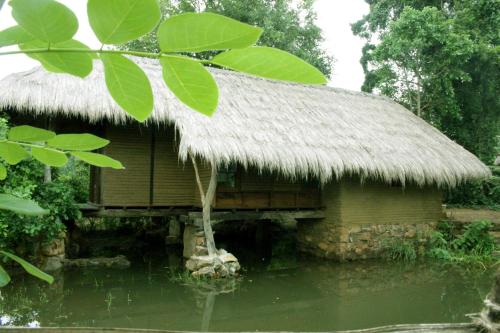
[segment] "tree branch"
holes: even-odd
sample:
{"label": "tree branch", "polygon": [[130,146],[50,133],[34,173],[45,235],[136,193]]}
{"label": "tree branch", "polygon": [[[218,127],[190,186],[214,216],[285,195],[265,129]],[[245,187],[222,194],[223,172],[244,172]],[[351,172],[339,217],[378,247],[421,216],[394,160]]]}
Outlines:
{"label": "tree branch", "polygon": [[197,185],[200,193],[201,202],[203,207],[205,203],[205,194],[204,192],[202,183],[199,175],[199,171],[195,159],[192,155],[190,155],[192,163],[194,168]]}
{"label": "tree branch", "polygon": [[[180,58],[185,59],[185,57],[172,53],[163,53],[161,52],[157,53],[137,51],[115,50],[92,49],[80,48],[56,48],[52,47],[50,48],[44,48],[21,50],[12,51],[0,52],[0,56],[5,55],[28,54],[58,53],[77,53],[100,54],[114,54],[129,55],[141,57],[157,59],[166,56],[176,58]],[[196,61],[200,61],[202,63],[209,63],[209,61],[201,61],[195,58],[190,58]]]}

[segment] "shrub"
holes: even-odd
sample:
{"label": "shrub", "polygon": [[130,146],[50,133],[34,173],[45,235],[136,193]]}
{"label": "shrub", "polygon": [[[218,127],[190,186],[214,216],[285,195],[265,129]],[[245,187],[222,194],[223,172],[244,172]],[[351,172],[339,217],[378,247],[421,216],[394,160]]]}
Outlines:
{"label": "shrub", "polygon": [[459,206],[473,206],[486,207],[491,209],[500,210],[500,166],[490,166],[493,176],[489,179],[482,181],[465,183],[460,185],[446,193],[445,200],[447,204]]}
{"label": "shrub", "polygon": [[[58,238],[61,232],[65,230],[64,221],[79,218],[81,214],[79,210],[75,199],[76,195],[76,190],[66,183],[57,179],[50,183],[43,183],[38,174],[38,170],[44,168],[36,162],[32,161],[22,162],[19,167],[9,171],[9,178],[3,187],[6,193],[14,193],[24,198],[34,199],[41,206],[49,210],[49,214],[41,217],[25,216],[17,215],[11,212],[5,211],[0,211],[0,248],[11,249],[18,247],[25,250],[32,250],[33,243],[42,242],[49,242],[54,239]],[[36,176],[29,179],[25,176]]]}
{"label": "shrub", "polygon": [[444,260],[452,262],[473,263],[479,263],[488,262],[493,260],[493,253],[496,248],[495,239],[491,236],[489,232],[492,226],[491,222],[487,221],[476,221],[467,225],[462,233],[458,233],[455,228],[450,228],[450,222],[440,223],[436,232],[431,236],[430,245],[428,253],[430,257]]}
{"label": "shrub", "polygon": [[[53,168],[53,174],[54,182],[44,183],[44,174],[45,166],[32,158],[13,166],[3,163],[7,170],[7,178],[0,183],[0,192],[12,194],[21,198],[34,200],[42,207],[48,209],[50,213],[41,217],[23,216],[4,210],[0,211],[0,249],[15,250],[22,255],[32,250],[34,245],[40,242],[48,242],[59,237],[61,231],[66,230],[63,221],[80,218],[80,212],[77,206],[77,202],[86,202],[88,191],[88,167],[79,162],[71,161],[66,167],[59,169]],[[9,127],[8,117],[0,113],[0,139],[4,139]]]}

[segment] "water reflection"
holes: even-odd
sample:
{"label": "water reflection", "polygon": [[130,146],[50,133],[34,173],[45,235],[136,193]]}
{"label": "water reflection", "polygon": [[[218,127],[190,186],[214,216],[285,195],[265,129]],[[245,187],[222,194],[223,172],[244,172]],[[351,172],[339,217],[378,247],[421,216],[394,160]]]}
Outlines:
{"label": "water reflection", "polygon": [[409,265],[370,261],[342,264],[304,259],[293,261],[291,266],[271,261],[257,269],[246,271],[242,279],[214,283],[180,279],[178,270],[179,260],[171,255],[170,259],[136,263],[128,270],[91,270],[67,271],[58,276],[54,285],[47,286],[30,278],[23,278],[1,291],[0,314],[0,325],[45,326],[84,326],[121,327],[202,331],[248,331],[253,330],[324,331],[353,329],[400,323],[435,322],[466,322],[465,314],[478,311],[490,287],[492,271],[466,271],[429,262]]}

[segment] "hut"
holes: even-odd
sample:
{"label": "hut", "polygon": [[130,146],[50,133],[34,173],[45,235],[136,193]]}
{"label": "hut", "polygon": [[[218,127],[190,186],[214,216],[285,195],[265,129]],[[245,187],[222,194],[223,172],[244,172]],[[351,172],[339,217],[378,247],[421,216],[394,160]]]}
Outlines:
{"label": "hut", "polygon": [[90,202],[97,208],[96,214],[136,214],[167,215],[199,219],[201,205],[191,157],[198,161],[201,182],[206,186],[210,177],[211,165],[219,169],[217,190],[213,203],[215,221],[244,219],[286,219],[298,221],[298,238],[301,249],[318,256],[341,259],[352,259],[376,256],[384,239],[388,237],[422,237],[442,216],[441,189],[470,180],[488,177],[490,170],[472,154],[402,106],[384,97],[323,86],[311,86],[268,80],[219,69],[210,69],[221,91],[218,111],[210,118],[190,110],[176,99],[165,86],[160,66],[156,61],[135,59],[150,78],[155,97],[154,112],[144,124],[135,123],[116,104],[107,93],[102,67],[96,62],[92,73],[84,79],[62,74],[47,73],[41,68],[9,75],[0,82],[0,108],[7,109],[25,122],[35,122],[50,118],[57,131],[76,130],[93,132],[112,140],[104,153],[123,162],[126,170],[94,169],[92,173]]}

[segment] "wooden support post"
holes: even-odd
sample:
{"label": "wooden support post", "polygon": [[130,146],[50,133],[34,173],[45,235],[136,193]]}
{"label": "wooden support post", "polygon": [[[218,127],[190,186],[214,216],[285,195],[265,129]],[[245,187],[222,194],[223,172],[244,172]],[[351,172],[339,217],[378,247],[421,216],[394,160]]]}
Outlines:
{"label": "wooden support post", "polygon": [[202,213],[203,227],[206,240],[206,244],[209,256],[216,256],[216,248],[210,218],[211,209],[213,200],[214,200],[217,186],[217,167],[215,163],[211,163],[211,176],[208,188],[206,194],[204,192],[196,162],[194,158],[195,157],[191,157],[200,194],[202,205]]}

